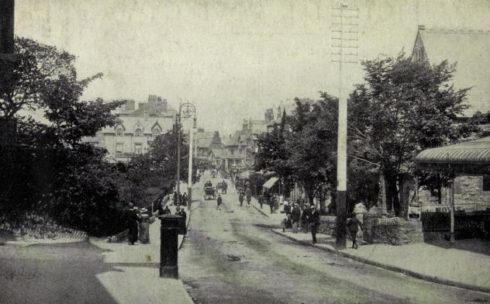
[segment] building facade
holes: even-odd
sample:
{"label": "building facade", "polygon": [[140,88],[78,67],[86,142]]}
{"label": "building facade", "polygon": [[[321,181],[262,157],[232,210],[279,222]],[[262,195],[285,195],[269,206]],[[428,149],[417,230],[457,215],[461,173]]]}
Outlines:
{"label": "building facade", "polygon": [[109,161],[116,162],[127,162],[136,155],[147,153],[151,144],[155,137],[172,129],[175,121],[176,111],[168,105],[167,101],[158,96],[150,95],[146,103],[140,103],[136,109],[134,100],[129,100],[122,106],[116,110],[114,114],[119,118],[119,122],[115,126],[104,128],[97,133],[95,137],[85,138],[84,141],[91,143],[108,151],[107,157]]}

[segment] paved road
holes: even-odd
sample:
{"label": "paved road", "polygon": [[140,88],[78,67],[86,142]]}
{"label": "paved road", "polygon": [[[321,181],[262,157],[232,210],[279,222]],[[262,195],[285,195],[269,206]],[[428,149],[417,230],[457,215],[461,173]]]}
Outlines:
{"label": "paved road", "polygon": [[[426,282],[336,256],[315,248],[300,245],[270,232],[268,219],[254,209],[238,206],[237,193],[231,189],[224,197],[224,205],[222,210],[217,210],[215,200],[196,203],[193,207],[191,225],[186,241],[180,253],[180,273],[183,280],[196,303],[360,303],[490,303],[490,295],[483,294]],[[199,195],[200,191],[195,191],[195,195]],[[219,180],[215,179],[213,185]]]}
{"label": "paved road", "polygon": [[0,246],[0,304],[21,303],[99,303],[116,304],[115,300],[95,276],[99,274],[116,270],[110,265],[103,262],[102,250],[86,242],[80,243],[52,245],[35,245],[26,247],[14,246]]}

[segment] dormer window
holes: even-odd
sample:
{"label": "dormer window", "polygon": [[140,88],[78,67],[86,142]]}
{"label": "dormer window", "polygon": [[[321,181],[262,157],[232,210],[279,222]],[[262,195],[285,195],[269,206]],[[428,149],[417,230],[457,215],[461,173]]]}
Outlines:
{"label": "dormer window", "polygon": [[119,124],[116,128],[116,136],[123,136],[124,130],[124,128],[120,125]]}
{"label": "dormer window", "polygon": [[141,128],[137,128],[135,131],[135,136],[138,137],[143,136],[143,132]]}
{"label": "dormer window", "polygon": [[152,135],[155,137],[161,134],[161,132],[160,128],[156,127],[152,129]]}

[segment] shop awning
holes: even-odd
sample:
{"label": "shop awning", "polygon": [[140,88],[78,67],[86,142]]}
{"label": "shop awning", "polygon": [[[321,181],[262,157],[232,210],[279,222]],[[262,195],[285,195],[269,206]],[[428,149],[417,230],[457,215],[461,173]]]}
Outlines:
{"label": "shop awning", "polygon": [[416,162],[420,164],[427,163],[460,164],[490,165],[490,137],[485,137],[480,139],[442,147],[429,149],[422,151],[415,159]]}
{"label": "shop awning", "polygon": [[271,178],[264,183],[263,188],[269,189],[273,187],[274,185],[278,180],[278,178],[277,177],[273,177]]}
{"label": "shop awning", "polygon": [[479,174],[490,174],[490,137],[485,137],[480,139],[442,147],[429,149],[422,151],[416,156],[415,161],[418,167],[424,169],[428,169],[432,171],[446,171],[450,168],[454,173]]}

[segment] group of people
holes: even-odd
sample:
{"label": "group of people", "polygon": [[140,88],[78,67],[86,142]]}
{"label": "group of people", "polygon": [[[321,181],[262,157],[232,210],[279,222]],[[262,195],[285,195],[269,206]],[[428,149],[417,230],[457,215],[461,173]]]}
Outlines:
{"label": "group of people", "polygon": [[186,192],[182,193],[179,193],[179,194],[175,191],[173,195],[173,201],[174,205],[177,205],[177,196],[179,199],[179,204],[185,206],[187,206],[188,202],[188,196]]}
{"label": "group of people", "polygon": [[[305,204],[303,209],[297,202],[291,205],[285,200],[283,210],[286,216],[282,223],[283,232],[288,228],[292,229],[292,233],[297,233],[300,228],[306,233],[311,231],[312,239],[312,243],[317,243],[317,239],[316,237],[320,223],[320,214],[316,205]],[[352,240],[352,248],[356,249],[358,248],[357,239],[357,234],[362,223],[356,218],[355,213],[349,218],[347,220],[347,228]]]}
{"label": "group of people", "polygon": [[[129,203],[128,209],[126,215],[126,222],[128,230],[128,240],[130,245],[135,245],[139,241],[140,244],[150,244],[150,239],[149,228],[150,224],[154,222],[156,218],[162,216],[166,214],[171,214],[171,211],[167,205],[162,201],[155,212],[153,213],[146,208],[140,208],[136,207],[133,203]],[[186,223],[187,214],[184,209],[179,205],[177,205],[175,215],[180,215],[183,219],[184,223]]]}
{"label": "group of people", "polygon": [[126,219],[128,231],[128,236],[129,244],[134,245],[138,241],[142,244],[150,244],[149,228],[150,224],[156,219],[147,208],[140,208],[136,207],[133,203],[129,203],[129,205],[126,216]]}
{"label": "group of people", "polygon": [[287,228],[292,228],[293,233],[297,233],[300,227],[301,227],[304,232],[311,232],[313,244],[318,242],[316,237],[320,223],[320,216],[318,208],[314,205],[305,204],[302,210],[297,202],[291,206],[286,200],[284,203],[284,208],[283,212],[285,213],[286,217],[283,221],[283,232]]}
{"label": "group of people", "polygon": [[246,198],[247,203],[247,207],[250,207],[250,203],[252,199],[252,193],[251,189],[247,187],[245,191],[241,190],[240,191],[239,196],[239,200],[240,206],[243,206],[244,199]]}
{"label": "group of people", "polygon": [[277,195],[273,195],[267,191],[265,191],[264,194],[258,197],[258,201],[260,205],[261,210],[264,204],[269,205],[270,209],[270,213],[273,214],[278,204],[278,199]]}

